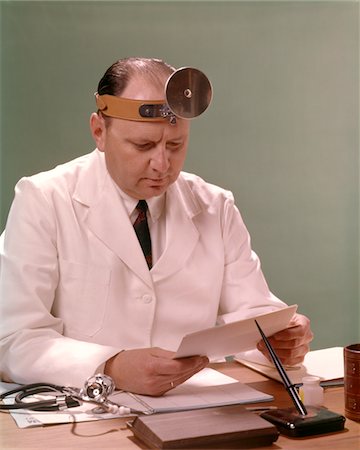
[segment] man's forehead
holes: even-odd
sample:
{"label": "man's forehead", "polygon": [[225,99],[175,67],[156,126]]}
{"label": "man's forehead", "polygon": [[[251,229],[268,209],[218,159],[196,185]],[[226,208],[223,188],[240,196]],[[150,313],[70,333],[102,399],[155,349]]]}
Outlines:
{"label": "man's forehead", "polygon": [[191,122],[185,119],[178,119],[175,125],[171,125],[168,121],[159,122],[141,121],[135,121],[130,123],[128,120],[116,119],[114,123],[120,132],[121,135],[130,139],[137,139],[152,140],[156,141],[161,139],[164,136],[173,140],[180,140],[187,136],[190,130]]}

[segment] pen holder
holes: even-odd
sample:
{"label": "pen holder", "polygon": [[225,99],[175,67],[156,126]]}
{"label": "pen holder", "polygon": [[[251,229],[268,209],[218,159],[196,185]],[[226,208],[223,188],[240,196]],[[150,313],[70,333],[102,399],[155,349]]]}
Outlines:
{"label": "pen holder", "polygon": [[276,426],[281,434],[293,437],[302,437],[334,432],[340,431],[344,429],[345,417],[329,410],[325,408],[310,407],[307,408],[308,414],[304,416],[298,413],[298,411],[294,408],[281,409],[268,411],[261,414],[261,417],[267,420]]}
{"label": "pen holder", "polygon": [[345,416],[350,419],[356,421],[360,421],[360,344],[353,344],[344,348],[344,385],[345,407]]}

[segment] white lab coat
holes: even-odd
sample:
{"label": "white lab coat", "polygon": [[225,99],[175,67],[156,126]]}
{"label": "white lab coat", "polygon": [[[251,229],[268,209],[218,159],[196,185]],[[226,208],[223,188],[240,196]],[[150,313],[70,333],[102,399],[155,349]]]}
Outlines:
{"label": "white lab coat", "polygon": [[82,386],[84,380],[109,358],[122,349],[157,346],[175,351],[184,334],[215,325],[219,321],[231,321],[283,307],[283,303],[271,294],[262,274],[257,256],[251,251],[249,237],[230,192],[204,182],[200,177],[183,172],[166,193],[166,245],[163,253],[150,272],[119,194],[106,169],[103,153],[96,151],[47,172],[20,180],[15,189],[16,194],[12,205],[2,243],[0,282],[1,319],[0,338],[0,370],[4,379],[24,383],[41,381]]}

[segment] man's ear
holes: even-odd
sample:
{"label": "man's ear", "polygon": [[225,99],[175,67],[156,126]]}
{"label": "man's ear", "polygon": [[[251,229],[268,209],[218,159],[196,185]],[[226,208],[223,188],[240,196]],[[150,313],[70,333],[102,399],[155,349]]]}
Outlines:
{"label": "man's ear", "polygon": [[92,136],[95,142],[97,147],[100,151],[104,151],[104,149],[106,138],[106,130],[105,121],[102,115],[97,113],[92,113],[90,117],[90,128]]}

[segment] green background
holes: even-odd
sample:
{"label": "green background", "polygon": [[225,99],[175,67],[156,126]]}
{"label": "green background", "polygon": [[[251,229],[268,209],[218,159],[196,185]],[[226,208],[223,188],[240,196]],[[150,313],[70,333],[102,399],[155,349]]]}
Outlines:
{"label": "green background", "polygon": [[89,132],[88,119],[95,106],[93,97],[98,81],[108,66],[117,59],[126,56],[150,56],[162,58],[177,67],[194,66],[204,71],[213,83],[214,97],[210,110],[193,122],[190,149],[185,169],[199,174],[207,180],[232,190],[252,237],[253,248],[260,256],[264,273],[273,292],[289,304],[298,303],[301,312],[311,317],[315,337],[312,348],[351,344],[360,340],[359,253],[359,4],[355,2],[317,2],[135,1],[25,2],[0,2],[1,23],[1,230],[4,229],[15,183],[20,178],[49,168],[92,150],[94,146]]}

